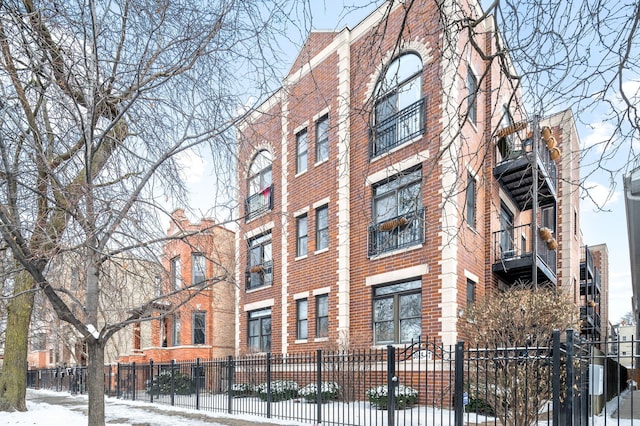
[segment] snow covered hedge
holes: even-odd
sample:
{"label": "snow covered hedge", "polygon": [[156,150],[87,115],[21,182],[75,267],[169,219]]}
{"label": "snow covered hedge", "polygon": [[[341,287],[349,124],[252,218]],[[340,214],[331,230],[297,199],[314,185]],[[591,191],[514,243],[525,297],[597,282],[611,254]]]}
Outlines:
{"label": "snow covered hedge", "polygon": [[[275,380],[271,382],[271,402],[283,401],[297,397],[299,387],[297,383],[293,381],[279,380]],[[265,401],[267,400],[267,382],[256,385],[255,392],[259,398]]]}
{"label": "snow covered hedge", "polygon": [[[337,400],[339,396],[340,389],[337,383],[333,382],[321,382],[321,390],[320,388],[321,398],[322,402],[333,400]],[[298,391],[298,395],[310,402],[317,402],[317,385],[314,381],[314,383],[310,383],[302,388]]]}
{"label": "snow covered hedge", "polygon": [[[414,405],[418,399],[418,391],[408,386],[402,385],[395,386],[395,407],[398,409],[403,409]],[[388,405],[388,389],[387,385],[381,385],[367,390],[366,395],[370,403],[380,409],[387,409]]]}

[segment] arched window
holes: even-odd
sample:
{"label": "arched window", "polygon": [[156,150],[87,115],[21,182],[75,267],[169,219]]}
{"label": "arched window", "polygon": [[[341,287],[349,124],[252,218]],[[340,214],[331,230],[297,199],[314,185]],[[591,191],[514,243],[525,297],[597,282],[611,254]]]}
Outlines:
{"label": "arched window", "polygon": [[422,60],[416,53],[406,53],[392,61],[387,68],[384,75],[378,83],[374,92],[376,96],[372,137],[373,140],[371,154],[375,156],[385,152],[424,133],[424,99],[422,95]]}
{"label": "arched window", "polygon": [[270,152],[266,150],[261,150],[254,158],[251,164],[247,181],[247,197],[245,206],[247,219],[251,219],[263,212],[271,209],[273,205],[272,165],[272,156]]}

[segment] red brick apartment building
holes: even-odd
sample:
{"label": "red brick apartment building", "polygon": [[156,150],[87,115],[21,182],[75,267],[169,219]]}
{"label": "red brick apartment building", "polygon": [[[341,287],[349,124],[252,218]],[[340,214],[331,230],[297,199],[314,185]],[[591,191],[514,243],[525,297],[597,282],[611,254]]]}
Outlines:
{"label": "red brick apartment building", "polygon": [[[238,354],[269,351],[287,353],[319,349],[367,348],[402,343],[421,336],[452,344],[459,338],[458,324],[468,305],[483,294],[513,285],[518,279],[556,286],[576,295],[580,273],[581,236],[579,232],[578,193],[570,183],[578,181],[578,138],[570,111],[546,119],[536,126],[517,103],[518,96],[496,62],[486,63],[469,44],[467,30],[447,34],[434,1],[414,2],[408,14],[402,2],[386,3],[354,27],[334,32],[313,31],[280,88],[239,126],[239,185],[242,220],[237,237],[238,313],[236,323],[236,346]],[[446,1],[447,16],[480,16],[480,6],[474,3]],[[496,51],[490,19],[475,28],[475,41],[490,51]],[[539,134],[543,124],[551,126],[557,147],[550,149]],[[543,226],[552,229],[553,242],[545,242],[537,231]]]}
{"label": "red brick apartment building", "polygon": [[132,355],[121,357],[122,362],[150,362],[161,363],[173,360],[177,361],[219,358],[234,354],[235,309],[234,262],[234,232],[204,218],[198,223],[192,223],[179,208],[173,214],[167,235],[169,239],[164,248],[162,264],[166,272],[162,285],[162,292],[170,302],[157,305],[157,319],[145,324],[141,323],[134,326]]}

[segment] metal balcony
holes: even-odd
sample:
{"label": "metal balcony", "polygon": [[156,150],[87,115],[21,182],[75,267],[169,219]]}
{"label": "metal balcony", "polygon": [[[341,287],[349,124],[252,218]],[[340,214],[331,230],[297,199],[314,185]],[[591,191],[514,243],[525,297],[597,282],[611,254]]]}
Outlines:
{"label": "metal balcony", "polygon": [[370,225],[368,229],[368,256],[372,257],[383,253],[408,247],[423,244],[425,240],[425,209],[423,208],[416,211],[387,220],[383,222]]}
{"label": "metal balcony", "polygon": [[425,97],[378,123],[370,130],[370,157],[373,158],[391,150],[396,147],[420,135],[424,134],[425,130]]}
{"label": "metal balcony", "polygon": [[555,250],[550,249],[545,241],[538,237],[537,242],[537,255],[534,259],[532,243],[533,239],[532,230],[538,228],[532,223],[498,231],[493,233],[493,250],[494,256],[492,270],[506,282],[512,283],[518,280],[533,282],[534,264],[538,283],[550,282],[555,285],[557,283],[556,266],[557,255]]}
{"label": "metal balcony", "polygon": [[270,185],[259,192],[248,197],[245,201],[245,216],[246,220],[252,219],[267,211],[271,210],[273,207],[273,198],[274,186]]}
{"label": "metal balcony", "polygon": [[600,335],[601,323],[600,316],[594,307],[584,306],[580,306],[581,330],[581,334],[590,335]]}
{"label": "metal balcony", "polygon": [[[532,139],[520,140],[517,135],[510,135],[499,139],[495,148],[495,159],[494,176],[521,211],[532,209],[532,193],[536,186],[533,181],[533,160]],[[550,152],[542,142],[538,147],[538,152],[536,165],[538,169],[538,206],[554,205],[557,201],[557,167],[555,163],[550,157]]]}
{"label": "metal balcony", "polygon": [[273,261],[267,261],[261,264],[249,266],[245,272],[245,288],[249,290],[261,287],[266,286],[272,285],[273,281]]}

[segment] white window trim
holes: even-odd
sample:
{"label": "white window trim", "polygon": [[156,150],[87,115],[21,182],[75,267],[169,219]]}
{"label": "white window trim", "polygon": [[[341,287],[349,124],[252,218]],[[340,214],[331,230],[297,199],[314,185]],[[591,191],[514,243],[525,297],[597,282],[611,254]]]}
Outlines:
{"label": "white window trim", "polygon": [[424,264],[392,271],[365,277],[365,286],[371,286],[414,278],[415,279],[421,279],[422,276],[428,274],[429,270],[428,265]]}
{"label": "white window trim", "polygon": [[244,239],[247,240],[271,230],[274,228],[274,223],[275,222],[271,221],[257,228],[256,228],[245,233]]}
{"label": "white window trim", "polygon": [[311,292],[313,296],[317,296],[327,294],[329,294],[331,290],[331,287],[325,287],[321,288],[315,289]]}
{"label": "white window trim", "polygon": [[274,306],[275,302],[276,301],[273,298],[267,299],[260,301],[254,302],[246,304],[245,305],[243,309],[246,312],[257,310]]}
{"label": "white window trim", "polygon": [[398,174],[412,167],[422,163],[429,158],[429,150],[424,150],[407,158],[368,176],[365,180],[365,186],[370,186],[390,177]]}

